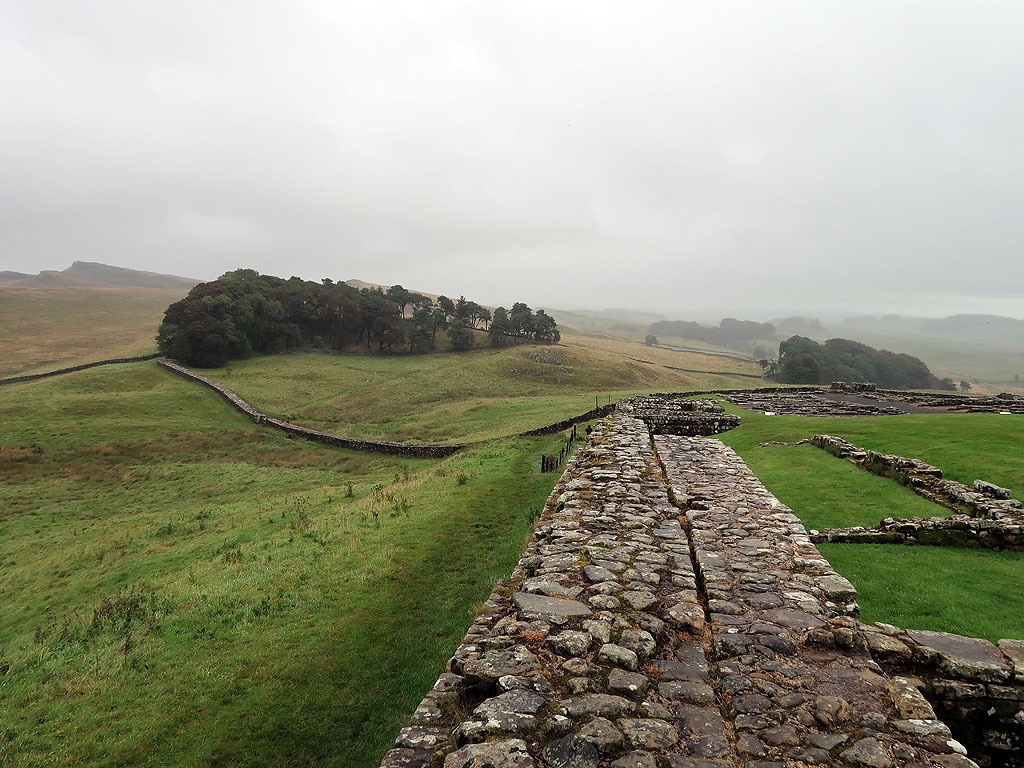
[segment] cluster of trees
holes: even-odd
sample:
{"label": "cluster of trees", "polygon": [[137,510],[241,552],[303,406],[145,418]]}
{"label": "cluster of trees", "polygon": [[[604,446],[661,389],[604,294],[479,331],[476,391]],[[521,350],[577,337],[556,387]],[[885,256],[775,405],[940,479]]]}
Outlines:
{"label": "cluster of trees", "polygon": [[772,321],[775,326],[777,331],[786,334],[812,334],[821,333],[823,330],[822,322],[818,319],[813,317],[793,316],[789,317],[781,318]]}
{"label": "cluster of trees", "polygon": [[232,359],[305,347],[343,349],[365,344],[366,350],[428,352],[437,350],[438,332],[443,332],[452,351],[470,350],[476,343],[475,331],[487,331],[490,346],[498,347],[527,342],[556,343],[560,337],[555,321],[541,309],[535,313],[526,305],[518,302],[508,311],[500,307],[492,313],[488,309],[461,296],[456,301],[441,295],[436,300],[396,285],[386,290],[355,287],[325,278],[319,284],[293,277],[288,280],[241,268],[194,287],[186,297],[167,308],[157,339],[161,353],[190,365],[215,368]]}
{"label": "cluster of trees", "polygon": [[739,320],[735,318],[723,318],[718,327],[704,326],[692,321],[661,321],[651,324],[648,330],[648,335],[655,336],[675,337],[702,341],[720,346],[731,346],[739,343],[762,339],[774,339],[776,330],[774,324]]}
{"label": "cluster of trees", "polygon": [[937,379],[923,361],[911,355],[876,349],[855,341],[840,338],[830,339],[821,344],[798,334],[780,343],[778,361],[764,360],[759,362],[769,377],[784,383],[799,384],[826,384],[834,381],[871,382],[885,388],[898,389],[955,389],[951,379]]}

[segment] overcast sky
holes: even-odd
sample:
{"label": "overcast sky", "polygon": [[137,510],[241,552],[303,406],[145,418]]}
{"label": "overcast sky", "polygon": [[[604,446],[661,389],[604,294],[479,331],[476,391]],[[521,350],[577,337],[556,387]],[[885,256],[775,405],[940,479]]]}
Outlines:
{"label": "overcast sky", "polygon": [[634,2],[509,0],[502,2],[183,0],[0,0],[0,268],[33,273],[83,260],[207,279],[241,266],[280,276],[363,280],[467,297],[492,306],[522,300],[535,307],[645,308],[678,318],[877,311],[940,316],[962,311],[1024,316],[1024,2],[788,0]]}

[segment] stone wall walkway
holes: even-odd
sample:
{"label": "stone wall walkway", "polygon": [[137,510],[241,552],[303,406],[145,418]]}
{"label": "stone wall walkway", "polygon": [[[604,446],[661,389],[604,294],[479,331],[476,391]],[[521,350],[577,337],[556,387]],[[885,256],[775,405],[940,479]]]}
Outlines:
{"label": "stone wall walkway", "polygon": [[509,580],[497,587],[444,672],[382,762],[383,767],[486,768],[549,766],[553,768],[773,768],[824,765],[878,768],[893,766],[973,766],[917,690],[905,680],[887,677],[868,655],[852,587],[820,557],[797,518],[766,491],[733,452],[716,440],[658,435],[653,449],[646,424],[621,412],[602,423],[568,466],[540,518],[535,537]]}

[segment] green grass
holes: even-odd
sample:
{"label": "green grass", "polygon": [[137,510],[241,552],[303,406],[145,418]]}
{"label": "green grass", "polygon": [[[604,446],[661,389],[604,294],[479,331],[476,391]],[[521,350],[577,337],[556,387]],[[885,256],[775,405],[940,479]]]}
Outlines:
{"label": "green grass", "polygon": [[633,393],[700,388],[729,382],[728,377],[683,374],[659,365],[626,359],[599,349],[527,346],[504,350],[482,350],[467,354],[397,356],[293,354],[237,361],[205,374],[234,391],[263,412],[310,427],[347,436],[419,442],[451,442],[484,440],[534,429],[583,412]]}
{"label": "green grass", "polygon": [[[736,450],[772,493],[799,515],[808,529],[877,524],[882,517],[946,516],[949,511],[928,502],[896,482],[872,474],[813,446],[760,445],[767,442],[794,442],[821,432],[840,436],[859,446],[924,460],[943,469],[946,476],[968,483],[979,477],[1013,489],[1019,498],[1024,487],[1024,468],[1017,457],[1024,438],[1024,417],[992,414],[946,414],[856,418],[770,417],[728,406],[728,411],[742,415],[741,427],[719,437]],[[995,639],[1006,637],[1024,638],[1024,601],[1018,587],[1024,579],[1024,554],[947,548],[870,545],[820,545],[819,550],[857,587],[864,621],[882,621],[909,628],[930,629]]]}
{"label": "green grass", "polygon": [[[442,461],[398,459],[325,448],[255,428],[212,393],[146,363],[91,371],[5,389],[0,414],[5,424],[0,464],[0,592],[5,618],[0,629],[0,763],[6,766],[69,765],[374,765],[443,666],[471,620],[473,609],[512,568],[556,476],[538,473],[539,454],[554,449],[564,438],[497,440]],[[19,447],[41,445],[41,455]]]}
{"label": "green grass", "polygon": [[[739,414],[743,420],[740,428],[723,436],[725,441],[743,455],[752,468],[773,453],[793,451],[799,449],[774,446],[759,447],[759,443],[768,441],[793,442],[821,433],[834,434],[864,448],[920,459],[942,469],[946,477],[971,485],[975,479],[985,479],[1024,494],[1024,463],[1019,461],[1020,446],[1024,443],[1024,417],[993,414],[934,414],[852,418],[815,418],[784,416],[767,417],[762,414],[728,406],[729,412]],[[840,460],[828,456],[834,464],[843,464]]]}
{"label": "green grass", "polygon": [[821,553],[858,588],[863,622],[882,621],[906,628],[934,630],[985,638],[993,642],[1002,638],[1024,638],[1024,612],[1019,587],[1024,569],[1024,553],[924,547],[831,544],[818,546]]}

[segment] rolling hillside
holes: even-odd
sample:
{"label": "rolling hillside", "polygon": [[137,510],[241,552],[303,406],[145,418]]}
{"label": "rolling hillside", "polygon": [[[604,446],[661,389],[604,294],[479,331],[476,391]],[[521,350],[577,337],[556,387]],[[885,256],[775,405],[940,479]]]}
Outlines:
{"label": "rolling hillside", "polygon": [[0,378],[46,371],[107,358],[148,354],[156,351],[156,330],[168,305],[182,298],[198,281],[172,276],[78,261],[64,271],[44,271],[36,275],[8,272],[0,272]]}
{"label": "rolling hillside", "polygon": [[[212,392],[161,370],[153,361],[108,367],[3,387],[0,414],[5,426],[0,448],[0,550],[4,552],[0,597],[7,609],[0,627],[0,764],[7,766],[220,765],[373,767],[438,674],[492,587],[512,570],[558,473],[541,474],[538,459],[565,446],[566,433],[537,439],[507,435],[574,415],[626,393],[759,385],[755,363],[711,352],[650,347],[627,335],[567,332],[562,345],[433,355],[293,354],[248,359],[206,372],[265,411],[330,431],[403,440],[486,440],[441,461],[365,454],[294,440],[248,421]],[[857,506],[867,522],[904,506],[905,489],[800,447],[781,446],[826,428],[882,450],[899,450],[938,461],[949,473],[1019,485],[1018,431],[997,415],[884,417],[839,421],[744,414],[744,425],[727,437],[784,500],[822,526]],[[944,555],[940,577],[934,564],[915,559],[893,577],[866,554],[843,565],[863,590],[866,616],[929,628],[974,627],[984,610],[992,637],[1020,635],[1019,610],[998,591],[1020,582],[1021,558],[970,552],[968,559]],[[8,286],[0,296],[20,312],[20,333],[0,342],[21,344],[22,364],[40,367],[61,356],[109,357],[126,344],[151,345],[169,289]],[[968,572],[975,573],[967,599],[954,590]],[[956,610],[938,614],[931,596],[936,592]],[[42,299],[55,302],[48,313],[38,309]],[[908,614],[904,594],[915,595]]]}

